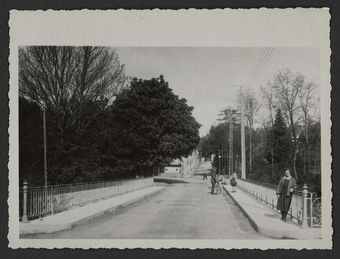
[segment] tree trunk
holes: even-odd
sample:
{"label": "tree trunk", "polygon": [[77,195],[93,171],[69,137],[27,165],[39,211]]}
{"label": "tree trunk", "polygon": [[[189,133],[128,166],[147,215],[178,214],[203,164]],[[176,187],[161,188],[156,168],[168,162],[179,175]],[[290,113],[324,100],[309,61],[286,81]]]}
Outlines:
{"label": "tree trunk", "polygon": [[304,120],[304,124],[305,124],[304,126],[305,140],[303,154],[303,175],[306,176],[306,164],[307,160],[308,146],[308,141],[309,143],[308,136],[308,127],[307,120],[307,116],[305,113]]}
{"label": "tree trunk", "polygon": [[303,176],[307,175],[306,174],[306,146],[303,151]]}
{"label": "tree trunk", "polygon": [[308,175],[310,172],[311,165],[309,164],[311,163],[310,160],[311,160],[310,158],[310,154],[309,145],[307,146],[306,155],[306,170]]}
{"label": "tree trunk", "polygon": [[314,166],[314,175],[316,173],[317,167],[317,156],[315,153]]}
{"label": "tree trunk", "polygon": [[274,181],[275,177],[274,164],[274,153],[273,146],[272,144],[271,153],[271,159],[272,173],[272,178]]}
{"label": "tree trunk", "polygon": [[305,127],[306,143],[306,152],[305,150],[306,154],[305,153],[306,157],[306,170],[308,174],[309,172],[309,168],[310,170],[309,164],[310,164],[309,160],[310,162],[309,153],[309,136],[308,129],[308,125],[307,122]]}
{"label": "tree trunk", "polygon": [[293,163],[293,168],[294,176],[296,180],[296,182],[298,178],[296,170],[296,160],[297,154],[295,145],[294,144],[294,148]]}
{"label": "tree trunk", "polygon": [[295,179],[297,180],[296,163],[297,151],[296,138],[296,134],[294,122],[293,114],[291,111],[289,115],[290,121],[290,126],[293,139],[293,153],[294,151],[293,158],[293,170]]}

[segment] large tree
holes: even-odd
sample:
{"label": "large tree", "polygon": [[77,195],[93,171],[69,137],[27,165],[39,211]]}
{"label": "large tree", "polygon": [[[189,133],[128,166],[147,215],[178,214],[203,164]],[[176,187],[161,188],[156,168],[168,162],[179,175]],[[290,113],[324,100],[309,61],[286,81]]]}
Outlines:
{"label": "large tree", "polygon": [[255,93],[251,88],[247,88],[243,94],[243,97],[241,98],[242,104],[244,108],[245,117],[249,128],[249,170],[251,173],[252,167],[253,153],[252,155],[253,141],[252,139],[253,135],[253,129],[254,125],[255,117],[260,108],[260,105],[255,95]]}
{"label": "large tree", "polygon": [[296,179],[298,179],[296,164],[298,149],[298,123],[300,106],[298,98],[299,93],[304,84],[305,79],[303,75],[297,73],[297,74],[292,73],[290,70],[286,69],[280,71],[275,75],[274,80],[270,83],[272,88],[273,88],[278,107],[280,107],[287,124],[289,128],[291,142],[291,152],[293,172]]}
{"label": "large tree", "polygon": [[[46,109],[48,184],[100,179],[102,177],[96,171],[99,162],[93,160],[97,157],[98,141],[97,137],[103,123],[103,118],[107,105],[113,100],[113,96],[119,94],[124,87],[127,79],[125,72],[114,49],[106,47],[78,47],[56,46],[34,46],[19,48],[19,91],[21,99],[20,130],[23,136],[31,131],[37,133],[38,141],[24,141],[20,147],[20,154],[27,154],[23,150],[39,150],[43,153],[41,145],[42,133],[36,132],[36,128],[28,124],[24,114],[28,112],[28,104],[23,99],[40,107],[40,111],[29,114],[32,119],[39,122],[38,127],[42,126],[42,109]],[[30,158],[26,155],[21,160],[21,167],[20,176],[32,171],[29,167],[30,161],[24,158]],[[41,159],[36,163],[42,163]],[[37,170],[36,174],[40,175]]]}
{"label": "large tree", "polygon": [[129,88],[119,95],[113,104],[110,121],[111,124],[112,134],[107,143],[112,143],[112,147],[107,149],[108,153],[114,153],[117,158],[121,161],[130,161],[135,165],[134,169],[143,171],[146,174],[150,174],[152,170],[165,163],[180,157],[189,155],[199,142],[199,125],[192,115],[193,107],[187,105],[187,101],[174,94],[172,90],[162,76],[158,78],[153,78],[149,80],[133,79]]}
{"label": "large tree", "polygon": [[273,132],[274,140],[274,144],[273,142],[275,152],[274,155],[274,162],[277,163],[281,164],[280,169],[284,169],[282,168],[287,166],[289,162],[289,154],[290,150],[289,141],[289,136],[284,118],[283,118],[280,107],[276,110],[276,114],[272,130]]}
{"label": "large tree", "polygon": [[268,119],[264,118],[263,125],[263,126],[266,131],[268,136],[267,139],[269,149],[270,153],[270,159],[267,159],[270,161],[271,165],[271,173],[272,179],[273,181],[275,177],[274,156],[274,132],[272,128],[274,124],[274,116],[275,106],[274,101],[275,103],[273,91],[269,83],[266,87],[261,87],[261,90],[264,104],[268,111]]}
{"label": "large tree", "polygon": [[318,104],[319,100],[315,97],[316,87],[315,83],[305,83],[301,88],[298,95],[299,97],[300,105],[302,113],[303,131],[303,138],[302,144],[303,160],[303,175],[305,176],[308,171],[310,166],[309,151],[309,129],[312,122],[312,111],[314,108],[318,108]]}
{"label": "large tree", "polygon": [[43,171],[43,139],[42,116],[42,111],[40,107],[36,103],[29,101],[24,98],[19,98],[19,167],[19,173],[20,185],[25,180],[29,180],[30,184],[44,184]]}
{"label": "large tree", "polygon": [[72,127],[77,132],[77,136],[82,136],[86,131],[88,127],[98,114],[96,108],[96,103],[100,100],[106,99],[110,100],[113,96],[119,93],[125,84],[126,78],[124,70],[124,66],[120,64],[117,54],[113,49],[106,47],[83,47],[51,46],[33,46],[19,49],[19,91],[21,96],[33,101],[45,108],[47,112],[49,119],[54,121],[57,129],[62,137],[65,131]]}

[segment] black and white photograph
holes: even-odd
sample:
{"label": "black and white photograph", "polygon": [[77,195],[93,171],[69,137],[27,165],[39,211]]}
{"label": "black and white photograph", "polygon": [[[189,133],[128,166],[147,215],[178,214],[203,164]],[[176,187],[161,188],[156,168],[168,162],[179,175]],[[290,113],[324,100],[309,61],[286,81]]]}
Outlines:
{"label": "black and white photograph", "polygon": [[[107,12],[85,11],[41,11],[36,12],[12,11],[10,70],[10,134],[9,239],[13,247],[72,247],[87,248],[108,247],[195,248],[330,248],[332,244],[331,210],[330,125],[329,40],[327,36],[329,14],[327,9],[274,10],[270,10],[176,11],[117,11]],[[224,22],[239,26],[234,29],[223,29]],[[244,13],[245,24],[238,24],[240,11]],[[293,22],[300,19],[301,24],[292,29]],[[320,16],[321,22],[315,22],[315,16]],[[44,27],[41,18],[49,22]],[[126,21],[126,26],[114,31]],[[87,27],[92,18],[94,25]],[[321,35],[318,28],[326,30]],[[103,17],[99,22],[94,17]]]}

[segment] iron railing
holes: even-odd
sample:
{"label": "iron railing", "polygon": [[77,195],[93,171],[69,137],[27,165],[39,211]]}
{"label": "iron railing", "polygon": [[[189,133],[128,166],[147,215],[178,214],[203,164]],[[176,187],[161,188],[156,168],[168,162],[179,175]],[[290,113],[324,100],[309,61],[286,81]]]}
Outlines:
{"label": "iron railing", "polygon": [[116,196],[117,195],[144,188],[153,185],[153,178],[143,178],[128,180],[107,181],[97,182],[91,182],[60,185],[55,185],[44,187],[28,187],[27,183],[20,190],[20,218],[24,221],[31,219],[40,218],[45,216],[63,211],[92,202],[94,202]]}
{"label": "iron railing", "polygon": [[[298,189],[294,191],[288,216],[292,222],[302,226],[306,224],[310,227],[321,227],[321,198],[316,195],[315,193],[309,192],[306,185],[302,189]],[[277,203],[276,186],[266,183],[262,183],[251,180],[238,179],[238,187],[245,192],[257,200],[274,210],[277,211]]]}

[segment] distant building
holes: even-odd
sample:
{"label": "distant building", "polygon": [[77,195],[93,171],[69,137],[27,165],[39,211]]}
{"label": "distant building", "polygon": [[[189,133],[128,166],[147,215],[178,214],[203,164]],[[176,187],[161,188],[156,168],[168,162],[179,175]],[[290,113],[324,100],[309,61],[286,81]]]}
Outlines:
{"label": "distant building", "polygon": [[187,158],[183,157],[180,159],[173,160],[169,165],[164,166],[164,175],[168,177],[187,177],[193,174],[194,170],[194,168],[196,168],[199,163],[199,154],[197,150],[194,150]]}
{"label": "distant building", "polygon": [[164,167],[164,173],[179,173],[177,174],[181,173],[181,164],[171,164]]}
{"label": "distant building", "polygon": [[193,150],[191,154],[187,157],[186,158],[182,157],[181,160],[181,171],[182,177],[187,177],[193,174],[194,170],[197,166],[199,163],[199,153],[197,150]]}

